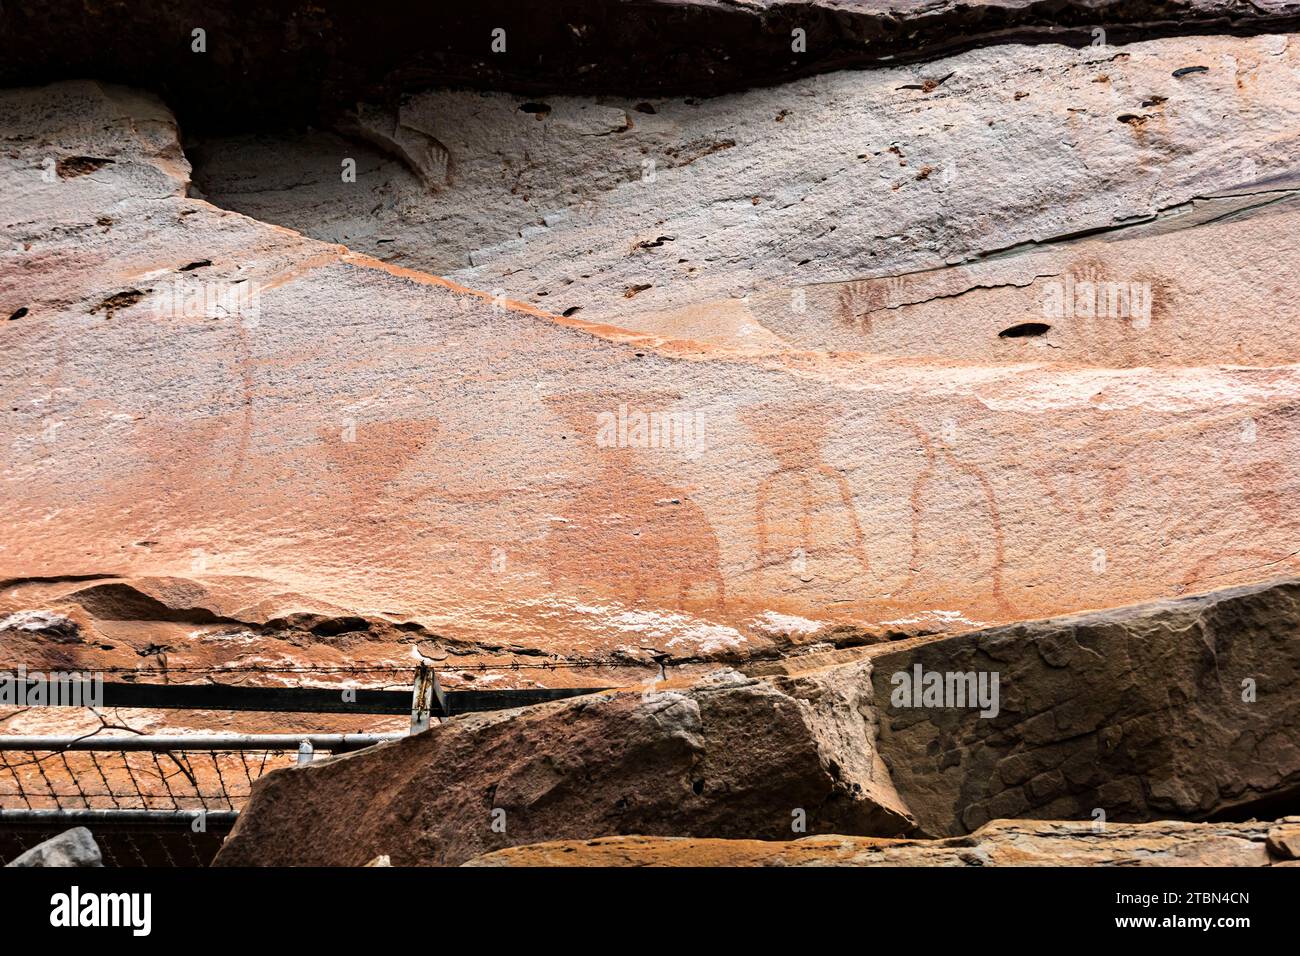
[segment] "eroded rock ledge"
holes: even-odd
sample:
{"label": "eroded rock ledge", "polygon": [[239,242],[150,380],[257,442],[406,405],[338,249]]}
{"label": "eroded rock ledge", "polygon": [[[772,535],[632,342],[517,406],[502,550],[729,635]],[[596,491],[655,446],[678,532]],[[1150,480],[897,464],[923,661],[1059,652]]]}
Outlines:
{"label": "eroded rock ledge", "polygon": [[[946,637],[934,637],[814,656],[753,677],[725,670],[688,686],[657,684],[504,713],[459,718],[402,741],[272,774],[262,779],[217,860],[223,865],[359,864],[388,853],[395,864],[456,864],[493,849],[555,839],[581,840],[614,834],[783,839],[805,834],[962,834],[1008,812],[1022,818],[1121,822],[1247,815],[1255,808],[1292,806],[1300,795],[1300,755],[1294,685],[1300,678],[1300,581],[1290,580],[1151,605]],[[899,699],[897,674],[996,674],[1001,693],[988,701]]]}
{"label": "eroded rock ledge", "polygon": [[[312,120],[355,102],[445,85],[530,92],[620,92],[638,95],[709,95],[825,71],[936,57],[982,44],[1051,42],[1088,45],[1102,28],[1113,43],[1173,34],[1286,31],[1300,19],[1300,7],[1290,0],[1250,3],[1216,0],[985,0],[974,2],[899,0],[569,0],[536,4],[491,0],[470,4],[353,3],[337,0],[267,6],[241,1],[168,0],[142,6],[101,0],[57,0],[37,6],[7,5],[0,18],[7,57],[0,66],[0,85],[21,85],[87,76],[161,91],[191,124],[248,126]],[[193,29],[205,29],[206,53],[193,53]],[[494,28],[506,31],[505,52],[492,51]],[[792,50],[794,29],[804,30],[805,50]]]}
{"label": "eroded rock ledge", "polygon": [[999,820],[987,823],[970,836],[937,840],[897,840],[841,836],[809,837],[787,842],[624,836],[585,841],[558,841],[501,850],[474,859],[462,865],[487,867],[572,866],[1072,866],[1300,866],[1300,816],[1271,822],[1107,824],[1103,826],[1073,821],[1064,822]]}
{"label": "eroded rock ledge", "polygon": [[[1294,237],[1300,48],[1286,35],[1171,39],[1122,47],[993,47],[918,65],[829,75],[713,99],[540,97],[433,90],[414,94],[392,109],[367,104],[333,132],[196,138],[188,145],[196,184],[213,204],[412,268],[587,321],[744,349],[865,353],[882,358],[1001,366],[1029,362],[1071,363],[1100,368],[1293,362],[1295,345],[1271,330],[1299,320],[1293,298],[1278,293],[1299,257]],[[1051,291],[1084,283],[1123,284],[1126,300],[1113,316],[1048,310]],[[1034,321],[1050,326],[1038,335],[1000,335]],[[340,181],[345,156],[357,162],[357,182]]]}

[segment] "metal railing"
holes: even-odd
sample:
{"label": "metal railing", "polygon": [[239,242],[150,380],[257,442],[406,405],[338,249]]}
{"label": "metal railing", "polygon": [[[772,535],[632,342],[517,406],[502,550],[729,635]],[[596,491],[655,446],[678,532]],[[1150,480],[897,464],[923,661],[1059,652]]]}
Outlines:
{"label": "metal railing", "polygon": [[[91,827],[110,865],[181,865],[180,860],[206,866],[248,800],[254,783],[270,771],[310,761],[318,754],[336,755],[403,738],[407,733],[361,733],[112,735],[97,733],[79,736],[0,735],[0,859],[7,859],[45,838],[74,826]],[[603,688],[538,688],[444,692],[431,666],[412,667],[412,687],[395,689],[305,686],[289,687],[210,683],[99,682],[100,706],[172,710],[366,714],[410,717],[410,734],[457,714],[514,708],[598,692]],[[208,680],[232,669],[202,669]]]}
{"label": "metal railing", "polygon": [[213,821],[230,822],[248,799],[253,783],[268,771],[302,762],[317,753],[336,754],[402,738],[405,734],[233,734],[229,735],[166,735],[61,737],[51,736],[0,736],[0,822],[45,820],[71,826],[99,822],[161,821],[168,815],[184,821],[202,815]]}

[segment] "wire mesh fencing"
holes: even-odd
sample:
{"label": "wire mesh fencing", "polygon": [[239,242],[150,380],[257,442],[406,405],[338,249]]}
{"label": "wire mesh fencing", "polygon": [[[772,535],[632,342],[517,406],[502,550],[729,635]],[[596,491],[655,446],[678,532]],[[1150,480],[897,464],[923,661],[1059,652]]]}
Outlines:
{"label": "wire mesh fencing", "polygon": [[16,755],[0,750],[0,807],[7,809],[22,807],[29,810],[114,809],[161,810],[239,810],[247,799],[253,782],[269,769],[291,765],[291,755],[285,751],[215,751],[191,752],[167,750],[138,752],[120,751],[56,751]]}
{"label": "wire mesh fencing", "polygon": [[[337,754],[404,737],[405,733],[310,734],[197,734],[114,736],[98,732],[80,737],[0,735],[0,861],[7,861],[44,839],[76,826],[90,827],[108,865],[206,865],[250,797],[254,785],[264,774],[324,755]],[[95,675],[99,706],[191,711],[338,713],[409,717],[410,734],[458,714],[520,707],[599,692],[605,687],[544,687],[443,690],[433,665],[401,666],[168,668],[167,682],[107,681]],[[288,673],[375,678],[380,671],[399,683],[410,677],[410,687],[357,687],[287,686],[252,683],[211,683],[216,675]],[[20,696],[28,708],[55,706],[44,696]],[[521,667],[579,665],[576,661],[516,665]],[[24,675],[19,689],[25,693],[37,678]]]}
{"label": "wire mesh fencing", "polygon": [[[210,865],[230,829],[230,825],[216,822],[197,832],[188,826],[164,826],[153,824],[103,824],[93,827],[93,835],[105,867],[205,867]],[[60,825],[8,823],[0,826],[0,865],[7,863],[27,851],[67,830],[67,826]]]}
{"label": "wire mesh fencing", "polygon": [[273,770],[399,738],[402,734],[251,735],[91,737],[85,738],[0,736],[0,859],[6,862],[45,839],[76,825],[91,828],[107,866],[206,866],[247,801],[256,780]]}
{"label": "wire mesh fencing", "polygon": [[68,738],[0,736],[0,815],[15,811],[120,811],[169,812],[181,811],[236,812],[245,805],[254,782],[267,772],[327,754],[349,751],[402,736],[398,734],[336,734],[298,735],[268,734],[260,735],[200,735]]}

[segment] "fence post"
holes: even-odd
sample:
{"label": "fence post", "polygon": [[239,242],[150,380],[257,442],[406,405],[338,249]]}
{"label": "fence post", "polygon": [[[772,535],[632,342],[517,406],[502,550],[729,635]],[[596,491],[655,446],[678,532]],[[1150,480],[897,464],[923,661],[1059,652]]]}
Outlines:
{"label": "fence post", "polygon": [[412,735],[428,729],[435,704],[439,707],[441,713],[445,715],[445,696],[440,687],[434,669],[427,664],[421,663],[416,668],[412,700],[410,732]]}

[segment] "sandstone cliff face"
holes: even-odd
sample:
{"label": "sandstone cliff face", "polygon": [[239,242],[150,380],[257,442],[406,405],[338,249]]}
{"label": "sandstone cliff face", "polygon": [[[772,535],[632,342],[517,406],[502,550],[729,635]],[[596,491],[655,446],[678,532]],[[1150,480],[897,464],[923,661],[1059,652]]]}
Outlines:
{"label": "sandstone cliff face", "polygon": [[[766,350],[864,352],[873,356],[954,361],[979,367],[1033,362],[1107,367],[1287,363],[1295,350],[1269,333],[1268,316],[1285,323],[1295,304],[1275,291],[1297,254],[1289,222],[1299,119],[1294,98],[1297,50],[1286,36],[1186,38],[1117,46],[993,47],[913,66],[834,74],[713,99],[627,99],[434,91],[411,95],[395,108],[366,108],[342,132],[367,136],[375,151],[328,134],[200,138],[192,148],[198,184],[212,202],[410,267],[430,271],[555,312],[671,336]],[[1148,284],[1151,295],[1124,312],[1043,316],[1049,292],[1071,275],[1076,282]],[[1053,325],[1047,337],[998,338],[1003,330],[1036,319]],[[339,182],[339,158],[355,155],[364,172],[356,184]]]}
{"label": "sandstone cliff face", "polygon": [[[456,864],[493,847],[631,833],[790,840],[808,832],[889,836],[914,829],[933,835],[964,833],[999,815],[1097,822],[1207,817],[1249,811],[1251,805],[1295,800],[1300,783],[1293,684],[1300,675],[1300,583],[1289,581],[1148,606],[837,653],[859,659],[831,664],[815,655],[769,666],[760,680],[723,673],[681,690],[657,685],[487,717],[460,718],[402,742],[270,775],[259,784],[217,861],[227,865],[357,864],[388,853],[396,865]],[[994,694],[976,699],[899,695],[899,678],[919,672],[995,676]]]}
{"label": "sandstone cliff face", "polygon": [[[633,181],[585,202],[463,277],[481,292],[185,198],[188,169],[167,114],[154,99],[85,82],[5,95],[7,219],[14,242],[4,254],[6,429],[4,472],[12,542],[0,556],[5,613],[44,609],[76,616],[88,576],[149,593],[154,578],[180,583],[208,616],[183,632],[144,613],[132,633],[172,650],[174,661],[236,635],[270,651],[284,634],[314,645],[310,629],[267,627],[297,614],[358,619],[375,658],[408,660],[399,625],[477,658],[505,649],[634,664],[653,651],[686,661],[743,660],[797,644],[960,629],[1203,590],[1293,568],[1296,380],[1290,339],[1264,327],[1295,308],[1283,279],[1296,260],[1289,186],[1296,128],[1294,44],[1286,37],[1157,40],[1109,55],[1042,47],[1014,53],[1049,98],[1064,84],[1089,98],[1008,119],[1022,150],[1009,154],[976,92],[999,61],[987,50],[950,61],[956,75],[929,94],[908,89],[899,70],[862,83],[835,77],[786,91],[811,107],[778,123],[775,94],[735,113],[735,142],[757,144],[764,129],[810,176],[759,173],[773,149],[737,145],[639,179],[641,148],[680,137],[683,149],[731,106],[707,106],[698,126],[668,109],[668,125],[627,132]],[[950,134],[926,97],[945,97],[979,160],[959,194],[915,165]],[[1042,318],[1055,281],[1079,304],[1079,289],[1125,291],[1125,316]],[[583,310],[569,317],[510,299],[530,285],[559,294],[570,277]],[[1249,145],[1252,167],[1200,146],[1215,135]],[[489,155],[492,146],[467,125],[454,155]],[[485,192],[487,173],[468,173],[461,218]],[[817,119],[822,114],[867,116],[856,133]],[[1119,121],[1136,97],[1152,100],[1140,124]],[[1100,229],[1114,234],[1093,243],[1042,240]],[[663,293],[641,280],[665,256]],[[978,261],[917,274],[963,251]],[[525,123],[569,137],[559,116]],[[717,294],[746,287],[754,294],[714,308]],[[781,255],[749,257],[742,235]],[[890,146],[913,120],[926,136]],[[103,645],[87,620],[87,661]],[[707,318],[716,342],[691,337]]]}
{"label": "sandstone cliff face", "polygon": [[[752,2],[649,0],[621,7],[585,0],[524,12],[490,2],[455,11],[443,45],[421,34],[436,13],[369,9],[370,30],[348,29],[358,11],[332,0],[271,13],[177,0],[137,14],[98,1],[0,13],[0,28],[28,38],[0,68],[0,105],[1,508],[0,663],[122,672],[220,665],[369,671],[374,686],[431,655],[448,685],[620,688],[544,707],[457,719],[398,743],[268,776],[223,852],[221,863],[459,864],[495,850],[488,863],[692,859],[787,862],[1284,862],[1296,835],[1218,821],[1293,812],[1300,787],[1296,718],[1299,553],[1300,373],[1293,278],[1300,263],[1300,55],[1294,2]],[[929,675],[969,677],[980,706],[894,692]],[[16,712],[6,730],[81,730],[100,718]],[[243,717],[151,715],[144,722],[249,730]],[[389,729],[383,717],[340,728],[305,715],[263,729]],[[192,21],[209,46],[197,52],[175,25]],[[1071,821],[1122,827],[1094,840]],[[513,851],[525,843],[629,839]],[[509,53],[488,45],[502,23]]]}

